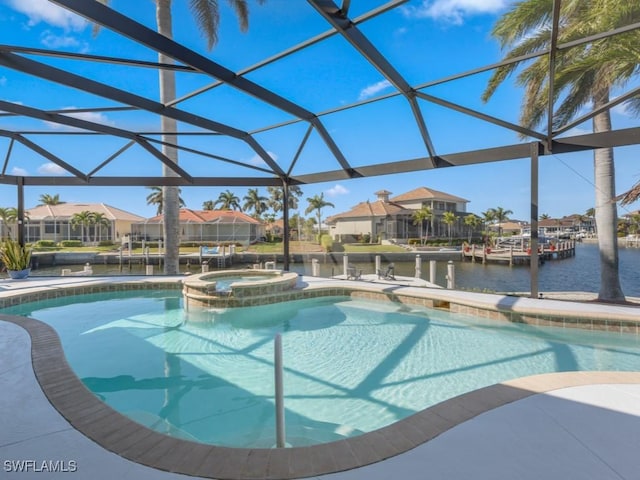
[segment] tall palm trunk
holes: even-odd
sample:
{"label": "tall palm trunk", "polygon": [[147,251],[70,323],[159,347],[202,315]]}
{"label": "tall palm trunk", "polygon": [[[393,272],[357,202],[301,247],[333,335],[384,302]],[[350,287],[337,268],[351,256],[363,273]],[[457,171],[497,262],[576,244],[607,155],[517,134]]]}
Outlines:
{"label": "tall palm trunk", "polygon": [[[598,240],[600,255],[600,273],[601,279],[598,299],[604,301],[623,301],[625,298],[620,285],[618,269],[619,262],[617,232],[617,208],[615,200],[615,172],[613,152],[613,148],[594,149],[595,207],[595,215],[598,234]],[[610,111],[606,110],[594,117],[593,124],[594,132],[603,132],[611,130],[611,122]],[[609,101],[609,91],[605,90],[598,95],[594,96],[594,109],[597,109]]]}
{"label": "tall palm trunk", "polygon": [[[165,244],[165,257],[164,274],[179,274],[179,188],[175,186],[164,186],[162,190],[163,200],[163,233]],[[156,16],[158,32],[168,38],[172,38],[171,0],[156,0]],[[175,74],[172,70],[159,69],[160,102],[166,104],[176,98]],[[161,132],[176,132],[178,123],[173,119],[161,116]],[[171,161],[178,163],[177,149],[163,145],[162,151]],[[166,142],[176,144],[177,140],[176,135],[163,133],[162,140]],[[163,164],[163,177],[169,177],[179,176],[175,172]],[[174,63],[171,58],[159,53],[158,58],[160,63]]]}

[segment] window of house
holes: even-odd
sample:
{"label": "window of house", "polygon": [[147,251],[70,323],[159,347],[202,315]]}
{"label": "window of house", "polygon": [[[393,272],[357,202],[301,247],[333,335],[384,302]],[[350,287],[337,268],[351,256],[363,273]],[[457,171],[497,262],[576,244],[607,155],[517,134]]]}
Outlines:
{"label": "window of house", "polygon": [[60,224],[58,223],[49,222],[45,222],[44,226],[45,234],[59,234],[61,230],[60,228]]}

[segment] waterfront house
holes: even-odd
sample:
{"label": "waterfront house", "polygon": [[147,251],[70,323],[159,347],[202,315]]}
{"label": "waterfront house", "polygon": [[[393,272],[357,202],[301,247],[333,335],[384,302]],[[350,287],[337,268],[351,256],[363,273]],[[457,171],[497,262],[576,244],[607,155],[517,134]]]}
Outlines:
{"label": "waterfront house", "polygon": [[447,237],[449,227],[442,222],[442,217],[445,212],[452,212],[457,216],[456,222],[452,227],[453,236],[458,236],[462,234],[463,224],[462,218],[467,214],[466,207],[468,200],[443,192],[424,187],[420,187],[410,191],[391,198],[392,191],[382,190],[374,193],[378,200],[361,202],[348,211],[331,216],[326,219],[330,234],[334,240],[345,242],[362,241],[368,239],[373,242],[382,241],[395,241],[399,243],[406,243],[411,239],[418,239],[421,234],[420,225],[414,225],[413,214],[424,206],[430,208],[433,215],[429,229],[429,237]]}
{"label": "waterfront house", "polygon": [[[230,210],[195,210],[183,208],[179,211],[180,231],[180,242],[223,243],[236,243],[246,245],[253,243],[265,236],[265,226],[258,220],[242,212]],[[131,227],[132,241],[138,241],[144,240],[155,241],[163,239],[163,224],[164,218],[162,214],[151,218],[134,223]]]}
{"label": "waterfront house", "polygon": [[[42,240],[50,240],[57,243],[66,240],[78,240],[91,243],[106,241],[118,242],[121,238],[129,233],[131,224],[135,222],[143,221],[144,217],[139,216],[121,209],[102,203],[78,203],[66,202],[54,205],[42,205],[25,210],[25,241],[30,243]],[[100,214],[105,219],[104,223],[80,225],[72,223],[74,216],[85,212]]]}

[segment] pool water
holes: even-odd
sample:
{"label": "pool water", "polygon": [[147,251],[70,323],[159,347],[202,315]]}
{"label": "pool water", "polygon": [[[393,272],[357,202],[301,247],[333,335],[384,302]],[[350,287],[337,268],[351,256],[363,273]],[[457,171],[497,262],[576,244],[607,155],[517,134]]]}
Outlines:
{"label": "pool water", "polygon": [[222,292],[227,292],[231,290],[231,283],[240,283],[255,282],[269,280],[274,278],[274,276],[266,275],[256,275],[252,276],[226,276],[214,277],[209,280],[216,282],[216,290]]}
{"label": "pool water", "polygon": [[496,322],[419,307],[338,297],[311,299],[247,308],[185,312],[178,293],[150,291],[84,295],[33,303],[2,310],[33,317],[52,325],[59,334],[70,365],[88,388],[112,407],[136,421],[164,433],[211,444],[240,447],[272,447],[275,442],[274,424],[273,337],[282,333],[285,371],[284,379],[287,443],[296,446],[327,442],[380,428],[453,396],[502,381],[539,373],[581,370],[640,370],[640,343],[635,336]]}

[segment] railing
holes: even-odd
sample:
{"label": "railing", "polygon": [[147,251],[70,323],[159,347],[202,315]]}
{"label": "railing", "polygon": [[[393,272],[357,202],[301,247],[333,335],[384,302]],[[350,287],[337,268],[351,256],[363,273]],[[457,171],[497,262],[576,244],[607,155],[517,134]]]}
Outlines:
{"label": "railing", "polygon": [[282,339],[280,334],[276,334],[274,341],[274,353],[275,387],[276,428],[276,448],[284,448],[286,444],[285,435],[285,421],[284,408],[283,385],[283,366],[282,343]]}

